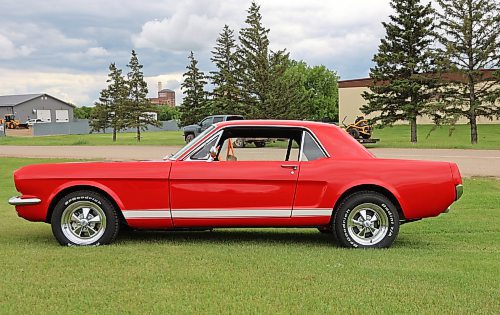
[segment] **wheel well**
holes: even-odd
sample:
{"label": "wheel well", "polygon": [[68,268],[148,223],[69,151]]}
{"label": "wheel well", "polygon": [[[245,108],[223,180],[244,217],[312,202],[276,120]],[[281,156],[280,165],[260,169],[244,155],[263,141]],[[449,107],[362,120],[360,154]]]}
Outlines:
{"label": "wheel well", "polygon": [[401,206],[399,202],[395,196],[391,192],[385,188],[381,186],[369,184],[363,184],[365,185],[360,185],[352,187],[344,192],[338,199],[333,209],[336,210],[338,206],[342,203],[342,201],[350,195],[357,192],[362,191],[371,191],[379,193],[383,195],[391,201],[396,207],[401,221],[405,220],[404,214]]}
{"label": "wheel well", "polygon": [[126,224],[126,221],[122,213],[120,208],[114,199],[105,191],[99,188],[93,186],[83,185],[79,185],[75,186],[72,186],[64,189],[59,192],[52,200],[49,206],[45,222],[50,223],[51,219],[52,213],[57,203],[65,196],[70,193],[77,191],[83,190],[87,190],[95,192],[100,194],[107,198],[115,207],[118,211],[118,216],[121,222]]}

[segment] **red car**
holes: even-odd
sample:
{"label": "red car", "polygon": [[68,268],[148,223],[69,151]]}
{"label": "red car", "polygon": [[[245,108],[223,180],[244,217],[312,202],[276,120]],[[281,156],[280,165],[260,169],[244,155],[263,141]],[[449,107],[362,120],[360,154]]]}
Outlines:
{"label": "red car", "polygon": [[[28,220],[50,223],[55,237],[61,245],[87,245],[108,244],[114,241],[122,225],[135,229],[162,229],[166,230],[235,227],[292,227],[317,228],[322,232],[331,234],[333,239],[342,246],[366,248],[389,247],[398,235],[400,224],[438,215],[448,211],[450,205],[461,197],[463,190],[461,175],[456,164],[445,162],[381,159],[375,157],[342,129],[330,124],[301,121],[247,120],[219,123],[210,127],[174,155],[163,161],[119,162],[96,162],[32,165],[21,168],[14,173],[15,186],[22,196],[10,198],[9,203],[16,206],[18,215]],[[282,140],[265,147],[255,148],[234,148],[233,140],[247,138],[270,138]]]}

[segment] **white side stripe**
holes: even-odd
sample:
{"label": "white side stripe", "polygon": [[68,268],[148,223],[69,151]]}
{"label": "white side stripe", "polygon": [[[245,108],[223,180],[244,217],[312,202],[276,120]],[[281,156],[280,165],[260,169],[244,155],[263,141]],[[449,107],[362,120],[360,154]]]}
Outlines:
{"label": "white side stripe", "polygon": [[241,218],[274,217],[284,218],[291,217],[304,217],[327,216],[331,216],[332,212],[332,209],[326,209],[312,208],[310,209],[298,209],[294,210],[284,209],[264,209],[260,210],[250,209],[228,210],[188,209],[170,211],[166,209],[134,210],[124,210],[123,214],[126,219],[142,219],[165,218]]}
{"label": "white side stripe", "polygon": [[123,214],[126,219],[131,219],[150,218],[171,218],[170,210],[162,209],[155,210],[151,209],[152,210],[125,210],[124,209]]}
{"label": "white side stripe", "polygon": [[292,217],[309,216],[331,216],[333,209],[321,209],[316,208],[312,209],[294,209],[292,213]]}
{"label": "white side stripe", "polygon": [[291,210],[285,209],[261,210],[242,210],[172,210],[172,216],[175,220],[175,218],[223,218],[246,217],[291,217]]}

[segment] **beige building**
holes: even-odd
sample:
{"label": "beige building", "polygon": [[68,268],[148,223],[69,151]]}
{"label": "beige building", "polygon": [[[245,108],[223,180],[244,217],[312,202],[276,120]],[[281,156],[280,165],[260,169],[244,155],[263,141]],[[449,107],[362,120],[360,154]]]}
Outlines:
{"label": "beige building", "polygon": [[[370,91],[369,87],[372,82],[370,78],[361,78],[363,79],[344,80],[339,82],[339,119],[340,123],[345,117],[345,123],[353,123],[358,116],[364,116],[371,119],[371,115],[364,115],[360,110],[361,107],[367,103],[362,96],[363,92]],[[477,121],[480,124],[499,124],[500,120],[496,119],[490,120],[480,116]],[[433,124],[432,118],[424,116],[425,117],[417,117],[417,124]],[[467,119],[462,118],[457,122],[460,124],[464,124],[469,123]],[[396,124],[405,124],[405,122],[401,121]]]}

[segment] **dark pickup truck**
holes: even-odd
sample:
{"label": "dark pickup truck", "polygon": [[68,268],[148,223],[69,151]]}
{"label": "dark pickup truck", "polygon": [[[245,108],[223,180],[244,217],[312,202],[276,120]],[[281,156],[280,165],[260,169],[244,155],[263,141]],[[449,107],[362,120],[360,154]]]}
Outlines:
{"label": "dark pickup truck", "polygon": [[[240,115],[213,115],[211,116],[205,117],[202,121],[197,124],[190,125],[183,127],[183,132],[186,143],[191,141],[199,134],[209,127],[210,125],[221,122],[235,120],[244,120],[245,118]],[[253,143],[257,147],[265,147],[266,143],[272,141],[272,139],[254,138],[244,138],[246,139],[239,138],[235,138],[234,141],[234,146],[238,148],[247,146],[245,144]]]}
{"label": "dark pickup truck", "polygon": [[214,115],[212,116],[205,117],[202,121],[197,124],[189,125],[183,128],[184,137],[186,142],[187,143],[194,139],[195,137],[206,129],[211,125],[217,123],[225,121],[238,120],[244,120],[245,118],[239,115]]}

